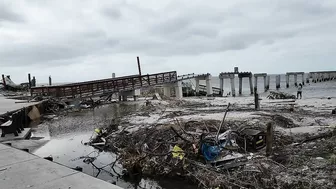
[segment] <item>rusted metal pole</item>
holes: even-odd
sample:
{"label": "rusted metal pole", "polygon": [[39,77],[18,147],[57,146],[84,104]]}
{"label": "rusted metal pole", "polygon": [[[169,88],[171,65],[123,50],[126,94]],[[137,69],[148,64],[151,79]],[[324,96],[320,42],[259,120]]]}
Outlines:
{"label": "rusted metal pole", "polygon": [[7,89],[6,84],[6,82],[4,74],[2,74],[2,78],[4,87],[4,89]]}
{"label": "rusted metal pole", "polygon": [[273,151],[272,152],[273,140],[273,128],[272,123],[268,122],[270,123],[267,123],[267,127],[266,140],[266,156],[268,156],[272,155]]}
{"label": "rusted metal pole", "polygon": [[137,57],[137,61],[139,74],[141,76],[142,75],[141,72],[141,67],[139,57]]}

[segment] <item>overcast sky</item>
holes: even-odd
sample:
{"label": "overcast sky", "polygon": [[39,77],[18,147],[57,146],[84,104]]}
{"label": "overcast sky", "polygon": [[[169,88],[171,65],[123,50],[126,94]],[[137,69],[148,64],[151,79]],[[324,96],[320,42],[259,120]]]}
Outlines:
{"label": "overcast sky", "polygon": [[236,0],[232,1],[212,0],[103,0],[96,1],[88,0],[59,0],[55,1],[35,0],[0,0],[0,74],[10,74],[13,80],[17,82],[25,82],[28,74],[36,75],[38,82],[47,82],[49,74],[57,82],[79,81],[111,77],[113,71],[118,76],[137,73],[136,56],[140,56],[143,73],[151,73],[175,70],[180,74],[191,73],[211,73],[216,76],[221,72],[232,71],[234,66],[238,66],[242,71],[277,73],[284,73],[290,71],[336,70],[336,1],[312,0]]}

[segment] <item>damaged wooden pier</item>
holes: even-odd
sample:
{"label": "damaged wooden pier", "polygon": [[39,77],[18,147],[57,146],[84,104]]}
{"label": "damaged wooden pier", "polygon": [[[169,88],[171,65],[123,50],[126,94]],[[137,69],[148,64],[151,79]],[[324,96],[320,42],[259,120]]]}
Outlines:
{"label": "damaged wooden pier", "polygon": [[97,80],[67,84],[63,85],[58,85],[35,87],[31,87],[31,96],[43,96],[66,97],[72,98],[79,97],[88,97],[105,95],[114,93],[119,92],[125,92],[123,93],[131,92],[144,87],[148,87],[158,85],[175,82],[177,81],[177,75],[176,71],[170,71],[172,72],[167,72],[151,74],[143,75],[135,75]]}

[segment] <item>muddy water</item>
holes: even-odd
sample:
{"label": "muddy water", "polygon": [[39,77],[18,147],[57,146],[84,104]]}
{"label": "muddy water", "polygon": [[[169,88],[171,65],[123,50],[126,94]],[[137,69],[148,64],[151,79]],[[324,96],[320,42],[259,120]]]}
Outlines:
{"label": "muddy water", "polygon": [[[33,153],[41,157],[53,156],[54,162],[56,162],[71,168],[79,167],[83,168],[83,172],[90,175],[109,182],[116,182],[117,185],[123,188],[195,188],[195,186],[190,186],[182,180],[174,180],[162,179],[159,181],[154,181],[146,179],[142,179],[138,184],[127,182],[118,178],[116,173],[109,167],[104,168],[100,173],[93,165],[84,163],[81,157],[85,156],[96,157],[97,159],[93,162],[96,167],[102,167],[115,161],[116,157],[113,153],[107,152],[100,152],[92,147],[84,145],[82,144],[90,140],[94,129],[100,127],[108,125],[114,117],[115,118],[125,116],[137,110],[138,105],[129,103],[130,104],[114,104],[101,107],[92,111],[87,111],[72,113],[64,117],[57,118],[52,121],[45,122],[33,129],[32,138],[42,138],[45,140],[50,140],[48,143],[35,151]],[[118,175],[122,173],[122,166],[117,164],[114,168]]]}

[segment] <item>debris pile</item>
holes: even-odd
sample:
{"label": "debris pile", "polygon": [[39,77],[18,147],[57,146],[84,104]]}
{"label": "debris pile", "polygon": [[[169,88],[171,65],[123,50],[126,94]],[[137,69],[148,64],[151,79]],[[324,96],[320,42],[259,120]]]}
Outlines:
{"label": "debris pile", "polygon": [[[128,127],[118,127],[118,123],[112,125],[96,138],[87,144],[102,150],[112,151],[117,155],[118,163],[123,166],[123,177],[132,179],[140,177],[146,177],[157,179],[164,177],[177,178],[185,178],[197,184],[202,188],[310,188],[318,188],[322,186],[330,189],[336,181],[336,177],[330,176],[335,173],[335,156],[336,152],[335,143],[335,133],[330,132],[320,135],[288,135],[277,129],[272,135],[273,154],[267,156],[264,149],[266,145],[268,133],[266,133],[265,125],[251,124],[242,120],[225,120],[227,109],[222,121],[214,120],[193,121],[181,122],[172,115],[168,117],[176,120],[170,123],[160,124],[153,124],[135,129],[128,129]],[[298,127],[292,120],[278,114],[270,115],[260,115],[267,120],[273,120],[272,123],[283,129]],[[149,104],[145,108],[155,108],[156,106]],[[316,142],[324,140],[320,144]]]}
{"label": "debris pile", "polygon": [[296,96],[294,95],[289,94],[282,92],[274,91],[270,91],[270,94],[266,97],[269,99],[296,99]]}

